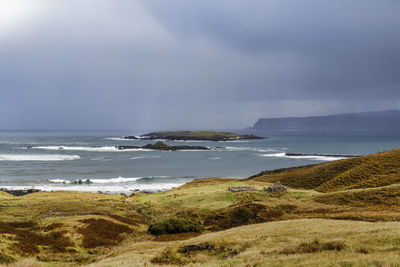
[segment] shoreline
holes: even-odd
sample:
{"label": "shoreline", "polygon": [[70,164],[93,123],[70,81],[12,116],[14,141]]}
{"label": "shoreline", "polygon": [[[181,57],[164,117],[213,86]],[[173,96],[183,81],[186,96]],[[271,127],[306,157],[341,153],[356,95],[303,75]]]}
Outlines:
{"label": "shoreline", "polygon": [[[196,180],[207,179],[206,177],[204,178],[198,178],[192,179],[182,183],[171,183],[171,186],[166,186],[157,188],[141,189],[130,189],[122,190],[123,186],[119,186],[121,190],[107,190],[107,186],[103,186],[103,190],[99,190],[101,186],[90,188],[90,184],[85,184],[85,183],[73,185],[69,187],[68,186],[62,187],[63,186],[53,187],[45,186],[25,185],[27,186],[18,185],[0,186],[0,192],[4,192],[10,194],[14,196],[23,196],[29,194],[41,192],[53,192],[62,191],[77,192],[98,194],[121,195],[130,196],[131,194],[138,193],[150,194],[160,192],[167,191],[184,185],[192,181]],[[244,178],[234,178],[239,180]],[[76,186],[82,186],[78,188]],[[48,189],[44,188],[48,187]],[[164,184],[167,185],[168,183]]]}
{"label": "shoreline", "polygon": [[[18,189],[11,189],[17,187],[15,186],[10,186],[10,188],[8,188],[4,187],[0,188],[0,192],[4,192],[14,196],[18,197],[34,193],[45,192],[58,192],[62,191],[75,192],[87,193],[98,194],[117,195],[121,195],[130,196],[131,194],[138,193],[150,194],[160,192],[167,191],[173,189],[178,187],[173,187],[166,189],[162,189],[146,190],[148,189],[141,190],[137,189],[128,191],[119,191],[121,192],[113,191],[96,191],[78,190],[70,189],[64,188],[66,189],[45,190],[32,187],[28,188]],[[183,185],[187,183],[182,184]]]}

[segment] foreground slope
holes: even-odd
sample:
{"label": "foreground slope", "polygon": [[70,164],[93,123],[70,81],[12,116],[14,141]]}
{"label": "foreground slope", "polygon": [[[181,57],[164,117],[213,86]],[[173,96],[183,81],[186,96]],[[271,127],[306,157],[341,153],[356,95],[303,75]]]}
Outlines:
{"label": "foreground slope", "polygon": [[400,149],[355,158],[330,162],[316,165],[291,168],[274,171],[266,171],[250,178],[251,180],[269,182],[274,182],[279,180],[282,184],[295,188],[299,188],[312,189],[321,192],[329,192],[352,189],[363,188],[368,188],[386,186],[400,182]]}
{"label": "foreground slope", "polygon": [[[85,193],[79,192],[40,192],[18,197],[0,192],[0,265],[29,259],[34,266],[74,266],[91,264],[102,266],[150,266],[160,264],[191,264],[195,266],[304,266],[308,265],[329,266],[367,266],[371,265],[386,266],[399,261],[400,244],[398,235],[400,216],[399,149],[368,156],[310,166],[265,172],[245,180],[222,178],[212,178],[195,180],[175,189],[151,194],[135,193],[130,196]],[[200,225],[204,229],[203,233],[181,233],[153,235],[147,231],[150,226],[173,218],[181,218]],[[287,192],[273,193],[263,190],[277,180],[290,187]],[[252,191],[232,192],[229,187],[251,187]],[[25,261],[18,266],[27,266]]]}
{"label": "foreground slope", "polygon": [[[273,222],[243,226],[219,232],[207,234],[184,241],[159,242],[149,241],[128,245],[122,250],[111,253],[109,257],[89,266],[161,266],[151,262],[155,259],[168,262],[172,265],[192,264],[191,266],[298,266],[397,266],[400,261],[398,234],[400,230],[400,222],[376,223],[312,219],[310,220],[300,220]],[[186,252],[179,252],[182,247],[189,245],[197,245],[206,243],[215,245],[215,249]]]}

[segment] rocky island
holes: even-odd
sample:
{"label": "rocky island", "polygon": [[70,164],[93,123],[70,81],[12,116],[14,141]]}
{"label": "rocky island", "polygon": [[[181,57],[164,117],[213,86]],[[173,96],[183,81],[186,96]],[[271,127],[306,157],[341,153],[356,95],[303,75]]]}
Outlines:
{"label": "rocky island", "polygon": [[152,140],[164,139],[162,140],[169,140],[173,141],[173,140],[196,141],[233,141],[238,140],[259,139],[263,139],[266,137],[260,137],[253,134],[237,134],[228,132],[208,131],[162,131],[160,132],[153,132],[137,136],[127,136],[123,138],[126,139]]}
{"label": "rocky island", "polygon": [[209,148],[204,146],[186,146],[188,145],[182,146],[170,146],[162,142],[158,142],[154,144],[148,144],[144,146],[116,146],[116,148],[120,150],[135,149],[148,149],[165,151],[169,151],[186,150],[209,150]]}

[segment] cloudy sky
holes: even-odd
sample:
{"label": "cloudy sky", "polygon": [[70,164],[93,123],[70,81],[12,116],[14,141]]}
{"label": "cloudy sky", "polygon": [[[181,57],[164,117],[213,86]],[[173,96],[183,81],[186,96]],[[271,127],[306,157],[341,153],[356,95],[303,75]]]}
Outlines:
{"label": "cloudy sky", "polygon": [[400,1],[396,0],[206,0],[199,1],[183,0],[0,0],[0,129],[163,129],[240,128],[252,125],[259,117],[297,116],[400,108]]}

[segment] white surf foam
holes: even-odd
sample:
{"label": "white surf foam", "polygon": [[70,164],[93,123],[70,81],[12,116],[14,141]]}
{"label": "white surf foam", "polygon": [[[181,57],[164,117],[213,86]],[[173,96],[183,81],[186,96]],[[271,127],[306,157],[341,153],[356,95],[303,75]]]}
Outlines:
{"label": "white surf foam", "polygon": [[71,146],[36,146],[31,148],[32,149],[52,150],[56,150],[58,151],[62,150],[71,151],[86,151],[103,152],[107,152],[112,151],[110,152],[119,151],[116,147],[112,146],[100,147],[91,147]]}
{"label": "white surf foam", "polygon": [[96,184],[84,184],[80,185],[72,184],[51,184],[28,186],[2,186],[5,188],[12,190],[37,189],[44,191],[58,191],[62,190],[66,191],[70,191],[91,192],[96,193],[100,192],[105,193],[112,193],[116,194],[123,193],[128,195],[138,190],[141,191],[161,191],[168,190],[173,188],[178,187],[184,184],[184,182],[180,183],[150,184],[135,184],[131,185],[107,184],[102,185]]}
{"label": "white surf foam", "polygon": [[211,142],[213,141],[203,140],[171,140],[169,141],[178,142],[193,143],[198,143],[207,142]]}
{"label": "white surf foam", "polygon": [[283,152],[279,152],[281,153],[265,154],[257,154],[258,156],[263,157],[275,157],[282,158],[301,159],[311,160],[322,161],[328,161],[341,160],[346,158],[344,157],[327,156],[309,155],[290,156],[285,155],[287,154]]}
{"label": "white surf foam", "polygon": [[73,180],[61,179],[50,179],[49,181],[53,183],[73,184],[79,181],[82,181],[82,183],[86,183],[84,182],[89,181],[92,183],[102,184],[111,183],[123,183],[136,181],[142,178],[143,177],[133,177],[129,178],[119,177],[118,178],[114,178],[98,179],[77,179]]}
{"label": "white surf foam", "polygon": [[248,151],[265,152],[274,152],[278,151],[278,150],[270,148],[264,148],[246,147],[235,147],[229,146],[224,148],[226,149],[224,150],[231,151]]}
{"label": "white surf foam", "polygon": [[56,161],[73,160],[80,159],[80,155],[70,155],[50,154],[33,155],[21,154],[0,154],[0,161]]}
{"label": "white surf foam", "polygon": [[143,159],[148,159],[155,158],[159,158],[162,156],[139,156],[135,157],[129,158],[134,160]]}
{"label": "white surf foam", "polygon": [[115,152],[134,151],[152,151],[148,149],[137,148],[131,149],[123,149],[121,150],[114,146],[94,147],[73,146],[36,146],[29,149],[33,149],[52,150],[62,151],[64,150],[67,151],[78,151],[99,152]]}

